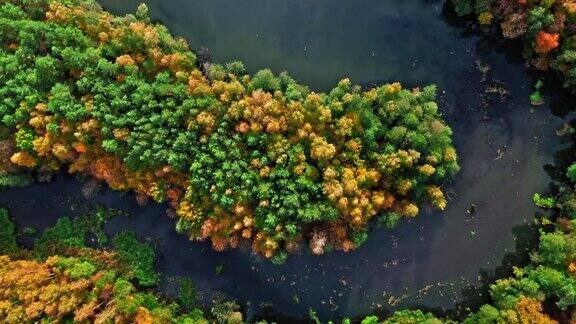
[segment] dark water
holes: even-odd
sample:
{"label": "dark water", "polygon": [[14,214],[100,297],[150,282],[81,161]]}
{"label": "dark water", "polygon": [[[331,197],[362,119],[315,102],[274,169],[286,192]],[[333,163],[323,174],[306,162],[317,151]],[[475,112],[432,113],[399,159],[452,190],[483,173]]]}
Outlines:
{"label": "dark water", "polygon": [[[41,227],[54,223],[58,216],[78,214],[88,205],[100,202],[108,206],[131,211],[136,217],[115,219],[105,226],[109,233],[128,228],[159,245],[159,268],[167,276],[190,276],[203,293],[219,290],[250,304],[255,313],[263,305],[293,316],[304,316],[312,306],[323,317],[353,316],[375,310],[420,305],[431,307],[451,308],[463,299],[462,289],[469,285],[478,285],[480,269],[491,270],[501,264],[505,255],[515,250],[516,228],[531,221],[536,210],[531,201],[532,193],[546,191],[550,180],[542,166],[553,162],[553,156],[563,145],[554,132],[564,121],[552,115],[548,106],[532,107],[528,99],[534,81],[508,52],[484,46],[476,36],[463,36],[463,29],[448,23],[442,1],[389,0],[336,1],[332,0],[148,0],[151,17],[165,23],[173,33],[187,38],[192,48],[209,47],[216,62],[242,60],[251,72],[267,67],[276,72],[287,70],[298,81],[323,92],[347,75],[354,83],[365,84],[399,81],[408,86],[438,84],[440,104],[446,120],[454,130],[454,140],[461,159],[462,170],[446,190],[450,199],[446,211],[424,211],[417,219],[404,223],[394,230],[375,229],[363,248],[352,253],[336,252],[315,258],[307,252],[291,257],[284,266],[276,266],[261,260],[245,251],[212,252],[206,243],[191,242],[174,232],[172,220],[164,215],[166,207],[160,205],[138,206],[131,194],[105,192],[89,201],[81,197],[81,182],[66,176],[50,184],[5,191],[0,194],[0,203],[9,205],[20,224]],[[133,12],[140,0],[100,0],[106,8],[117,14]],[[481,73],[478,64],[491,67],[486,74]],[[476,213],[467,214],[470,204],[476,205]],[[223,272],[216,276],[215,267],[223,265]]]}

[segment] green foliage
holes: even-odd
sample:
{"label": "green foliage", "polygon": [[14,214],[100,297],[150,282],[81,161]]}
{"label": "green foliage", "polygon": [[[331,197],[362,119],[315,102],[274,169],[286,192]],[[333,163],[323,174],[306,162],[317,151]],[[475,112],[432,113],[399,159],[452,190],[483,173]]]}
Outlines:
{"label": "green foliage", "polygon": [[353,242],[355,246],[359,247],[360,246],[367,240],[368,236],[368,235],[367,231],[355,231],[351,236],[352,242]]}
{"label": "green foliage", "polygon": [[239,77],[245,75],[247,72],[245,68],[243,63],[239,61],[236,61],[228,63],[225,66],[227,72]]}
{"label": "green foliage", "polygon": [[16,227],[9,214],[8,210],[4,208],[0,208],[0,254],[11,254],[16,252],[18,248],[16,237]]}
{"label": "green foliage", "polygon": [[217,80],[222,81],[226,79],[227,75],[225,68],[221,65],[217,64],[211,64],[209,68],[207,70],[207,75],[209,79],[213,81]]}
{"label": "green foliage", "polygon": [[392,212],[388,213],[385,213],[381,215],[379,219],[379,223],[383,225],[387,228],[391,229],[395,227],[396,227],[397,223],[400,221],[401,217],[399,214]]}
{"label": "green foliage", "polygon": [[572,163],[567,170],[566,175],[572,182],[576,182],[576,163]]}
{"label": "green foliage", "polygon": [[221,264],[216,265],[214,269],[214,273],[217,275],[223,274],[222,273],[224,270],[224,264],[221,263]]}
{"label": "green foliage", "polygon": [[536,206],[543,208],[554,208],[556,205],[556,199],[553,197],[542,197],[539,193],[535,193],[533,196],[533,201]]}
{"label": "green foliage", "polygon": [[478,312],[474,313],[465,319],[463,323],[466,324],[489,324],[496,323],[500,318],[500,313],[498,309],[490,305],[483,305]]}
{"label": "green foliage", "polygon": [[309,316],[310,320],[316,324],[320,324],[322,323],[319,318],[316,311],[312,308],[310,308],[309,311]]}
{"label": "green foliage", "polygon": [[451,2],[456,12],[459,16],[463,16],[473,14],[475,11],[474,2],[476,1],[472,0],[451,0]]}
{"label": "green foliage", "polygon": [[539,250],[531,257],[535,262],[552,266],[559,267],[563,266],[566,261],[566,256],[567,244],[565,236],[559,232],[552,233],[542,233],[540,237]]}
{"label": "green foliage", "polygon": [[32,142],[35,137],[35,136],[32,130],[28,128],[21,128],[15,133],[15,137],[16,145],[19,148],[24,151],[32,151],[33,147]]}
{"label": "green foliage", "polygon": [[184,277],[180,279],[180,284],[179,291],[178,300],[181,306],[186,309],[191,309],[195,305],[196,299],[196,292],[194,284],[190,278]]}
{"label": "green foliage", "polygon": [[277,265],[281,265],[283,264],[287,261],[288,257],[288,253],[286,251],[282,251],[276,254],[271,258],[271,262]]}
{"label": "green foliage", "polygon": [[95,286],[100,289],[104,288],[106,284],[111,283],[109,282],[114,282],[118,276],[117,277],[117,272],[114,270],[105,270],[102,276],[96,281]]}
{"label": "green foliage", "polygon": [[269,69],[265,69],[258,71],[253,77],[250,86],[254,89],[261,89],[269,91],[273,91],[280,90],[280,82]]}
{"label": "green foliage", "polygon": [[566,277],[564,273],[555,269],[549,267],[543,266],[537,266],[536,268],[530,269],[527,275],[528,279],[531,280],[539,285],[540,289],[545,295],[549,296],[554,295],[558,292],[562,291],[562,287],[570,283],[570,282]]}
{"label": "green foliage", "polygon": [[544,83],[540,80],[538,80],[538,81],[535,85],[535,90],[530,96],[530,100],[533,106],[534,105],[539,105],[543,104],[543,100],[540,93],[540,88],[542,88],[543,84]]}
{"label": "green foliage", "polygon": [[215,300],[210,310],[211,314],[215,318],[217,323],[240,324],[242,324],[242,320],[238,321],[236,315],[239,307],[234,301]]}
{"label": "green foliage", "polygon": [[85,230],[76,226],[70,218],[64,217],[58,219],[54,227],[46,228],[40,237],[35,242],[36,250],[42,255],[48,256],[48,255],[52,254],[55,249],[60,249],[78,247],[85,247]]}
{"label": "green foliage", "polygon": [[36,228],[30,227],[26,227],[22,230],[22,234],[26,236],[35,236],[38,232]]}
{"label": "green foliage", "polygon": [[48,256],[53,254],[57,254],[61,251],[67,248],[78,248],[86,246],[86,238],[89,233],[95,234],[99,245],[104,245],[108,242],[108,238],[102,229],[103,223],[114,215],[114,211],[101,208],[99,208],[94,211],[80,217],[73,219],[66,217],[59,218],[54,226],[45,229],[41,236],[35,240],[35,251],[41,256]]}
{"label": "green foliage", "polygon": [[62,257],[58,259],[58,267],[62,268],[69,276],[73,279],[87,278],[91,276],[97,271],[97,267],[89,261],[84,260],[80,260],[72,257],[66,258]]}
{"label": "green foliage", "polygon": [[[383,323],[388,324],[400,323],[403,324],[418,324],[422,323],[429,324],[440,324],[444,322],[436,318],[433,314],[429,313],[425,313],[420,310],[403,310],[394,312],[390,317],[386,319]],[[377,318],[373,317],[370,317],[370,321],[366,323],[376,323]]]}
{"label": "green foliage", "polygon": [[554,16],[547,8],[538,6],[530,10],[528,14],[527,20],[528,26],[528,35],[533,37],[540,31],[544,30],[547,27],[554,23]]}
{"label": "green foliage", "polygon": [[379,322],[379,320],[377,316],[369,316],[365,318],[361,321],[361,324],[378,324]]}
{"label": "green foliage", "polygon": [[540,286],[532,280],[525,278],[508,278],[506,279],[497,280],[495,284],[490,285],[490,294],[497,308],[504,309],[513,309],[517,303],[520,296],[534,297],[541,298],[542,294],[539,290]]}
{"label": "green foliage", "polygon": [[112,245],[119,255],[119,256],[123,263],[127,265],[133,272],[134,277],[138,280],[139,284],[143,286],[152,286],[158,283],[159,278],[159,274],[154,270],[155,258],[154,248],[149,243],[142,243],[137,240],[135,233],[127,231],[123,231],[114,237],[112,241]]}
{"label": "green foliage", "polygon": [[[540,301],[555,299],[561,310],[576,304],[576,281],[572,275],[574,269],[572,264],[576,245],[574,244],[575,232],[565,232],[558,229],[551,233],[541,232],[538,250],[532,254],[532,264],[522,269],[515,268],[515,277],[498,280],[490,288],[491,296],[497,309],[502,310],[514,309],[521,297],[533,298]],[[471,315],[470,319],[489,318],[497,317],[496,312],[488,306],[484,306],[479,313]]]}
{"label": "green foliage", "polygon": [[30,179],[27,175],[17,174],[0,174],[0,188],[9,187],[22,187],[26,186],[30,184]]}
{"label": "green foliage", "polygon": [[148,9],[147,5],[145,3],[141,3],[137,8],[137,10],[135,16],[137,19],[142,21],[147,22],[151,19],[149,19]]}

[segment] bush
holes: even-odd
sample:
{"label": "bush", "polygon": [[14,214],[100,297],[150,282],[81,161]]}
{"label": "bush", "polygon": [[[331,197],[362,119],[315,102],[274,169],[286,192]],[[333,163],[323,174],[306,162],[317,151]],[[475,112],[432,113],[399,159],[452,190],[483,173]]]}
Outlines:
{"label": "bush", "polygon": [[142,286],[154,286],[159,281],[159,274],[154,270],[155,258],[154,248],[150,244],[138,242],[135,233],[127,231],[123,231],[117,235],[112,240],[112,245],[114,249],[118,254],[123,263],[129,266],[132,270],[134,276]]}

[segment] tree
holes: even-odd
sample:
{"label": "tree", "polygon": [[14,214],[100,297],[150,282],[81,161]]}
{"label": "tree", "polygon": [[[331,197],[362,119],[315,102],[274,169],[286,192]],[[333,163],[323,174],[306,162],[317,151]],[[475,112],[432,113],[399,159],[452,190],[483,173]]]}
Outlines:
{"label": "tree", "polygon": [[133,232],[124,231],[113,237],[112,244],[114,248],[118,253],[120,258],[123,262],[131,267],[134,276],[142,286],[153,286],[158,282],[159,276],[154,269],[155,259],[155,255],[153,247],[146,243],[140,243]]}
{"label": "tree", "polygon": [[16,233],[16,229],[15,225],[11,219],[7,209],[0,208],[0,254],[11,254],[16,252],[17,248]]}
{"label": "tree", "polygon": [[534,254],[532,258],[536,262],[555,267],[560,267],[564,265],[566,261],[566,240],[563,234],[559,232],[552,233],[541,233],[540,239],[539,250]]}

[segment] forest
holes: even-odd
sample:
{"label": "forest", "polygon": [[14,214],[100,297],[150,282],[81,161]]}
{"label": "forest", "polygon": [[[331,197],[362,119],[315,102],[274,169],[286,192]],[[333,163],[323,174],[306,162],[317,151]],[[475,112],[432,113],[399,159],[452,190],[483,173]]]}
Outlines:
{"label": "forest", "polygon": [[[449,202],[442,188],[461,170],[451,129],[444,120],[437,102],[435,85],[405,90],[398,82],[365,89],[344,78],[330,91],[320,94],[298,83],[285,72],[276,75],[268,68],[250,75],[240,61],[220,65],[191,50],[184,39],[174,38],[165,26],[152,21],[144,4],[134,14],[121,17],[106,12],[94,0],[0,0],[0,188],[25,186],[51,174],[63,172],[103,182],[113,190],[134,193],[138,202],[168,203],[177,231],[193,240],[209,240],[216,252],[243,246],[279,265],[305,244],[314,256],[336,250],[351,251],[360,248],[373,224],[393,228],[404,219],[414,218],[429,205],[443,211]],[[250,313],[244,304],[226,296],[200,304],[192,281],[186,277],[179,278],[178,296],[162,293],[155,245],[126,230],[109,239],[102,226],[117,214],[103,207],[77,218],[64,217],[40,232],[17,225],[6,207],[0,210],[0,319],[8,323],[59,322],[136,323],[273,323],[277,321]],[[563,170],[549,193],[534,193],[534,204],[547,211],[533,219],[538,239],[527,264],[511,266],[509,274],[489,284],[487,303],[460,315],[414,308],[341,319],[319,317],[311,306],[308,318],[291,321],[315,323],[407,324],[426,323],[570,323],[576,320],[576,161]],[[538,70],[553,71],[569,91],[576,92],[576,2],[564,0],[451,0],[451,9],[475,26],[478,33],[493,33],[523,43],[525,61]],[[576,130],[568,123],[564,132],[569,141],[576,144]],[[531,103],[540,104],[540,93],[536,91]]]}
{"label": "forest", "polygon": [[[153,246],[138,240],[133,232],[125,231],[117,234],[110,243],[107,236],[101,232],[104,221],[114,215],[113,211],[102,209],[73,220],[66,217],[60,218],[54,226],[46,229],[34,239],[33,249],[26,249],[19,244],[16,226],[6,209],[0,209],[0,249],[2,253],[0,265],[0,316],[6,323],[21,323],[48,320],[55,323],[61,321],[108,323],[171,323],[208,323],[213,322],[242,323],[242,314],[238,312],[239,306],[232,301],[222,300],[214,303],[206,313],[195,306],[193,285],[183,277],[180,281],[179,298],[171,300],[156,293],[151,289],[158,284],[159,275],[154,269],[156,258]],[[98,233],[100,248],[87,247],[86,233]]]}
{"label": "forest", "polygon": [[38,1],[2,1],[0,27],[2,46],[0,54],[0,108],[2,184],[19,184],[27,181],[21,177],[31,173],[44,174],[63,169],[71,173],[86,174],[103,181],[116,190],[137,192],[139,201],[169,202],[178,218],[176,229],[194,239],[210,239],[214,249],[220,251],[247,242],[255,252],[280,263],[304,241],[316,255],[332,249],[348,251],[355,249],[367,238],[368,223],[375,219],[391,228],[402,218],[416,217],[423,202],[444,210],[447,203],[440,186],[459,170],[457,154],[452,144],[452,131],[442,120],[436,103],[434,86],[405,90],[397,82],[363,91],[345,78],[328,93],[316,93],[297,83],[284,72],[276,76],[269,70],[262,70],[250,77],[240,61],[222,65],[200,62],[183,39],[174,39],[164,26],[150,23],[145,6],[141,6],[134,16],[116,17],[104,11],[92,1]]}
{"label": "forest", "polygon": [[[180,293],[175,299],[155,292],[159,275],[154,269],[156,259],[153,245],[138,240],[134,233],[125,231],[117,234],[110,242],[102,230],[103,223],[114,215],[113,211],[102,209],[76,219],[62,218],[53,226],[36,235],[32,249],[23,248],[16,237],[28,234],[19,233],[7,210],[0,208],[0,278],[0,317],[9,323],[33,322],[42,319],[59,322],[68,319],[79,323],[88,320],[99,323],[113,322],[120,323],[244,323],[242,309],[235,301],[224,298],[213,301],[212,305],[198,305],[195,300],[194,284],[185,278],[180,278]],[[383,323],[387,324],[398,323],[544,323],[570,322],[573,318],[573,311],[576,299],[576,220],[560,217],[554,222],[546,218],[540,220],[540,242],[536,251],[531,254],[531,263],[524,268],[514,267],[512,276],[498,280],[490,286],[491,303],[483,306],[463,319],[439,318],[430,313],[419,310],[401,310],[385,316],[370,315],[356,320],[364,324]],[[559,199],[558,208],[574,211],[574,178]],[[99,247],[87,247],[86,233],[97,234]],[[309,322],[322,323],[311,308]],[[269,323],[264,317],[255,321],[260,324]],[[342,323],[348,324],[353,321],[345,318]]]}

